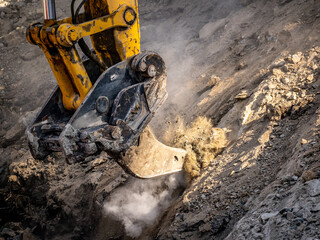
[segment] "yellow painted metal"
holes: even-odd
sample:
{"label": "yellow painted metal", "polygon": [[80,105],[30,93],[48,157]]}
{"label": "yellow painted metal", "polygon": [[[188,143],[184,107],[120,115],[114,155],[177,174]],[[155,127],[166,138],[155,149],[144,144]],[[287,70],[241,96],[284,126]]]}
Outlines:
{"label": "yellow painted metal", "polygon": [[[74,46],[70,47],[64,47],[60,45],[60,39],[56,36],[61,36],[57,32],[56,28],[52,28],[48,35],[50,42],[54,44],[68,72],[72,83],[75,88],[76,88],[77,92],[80,96],[81,103],[91,88],[92,84],[90,80],[87,72],[85,68],[75,47]],[[66,81],[62,81],[59,85],[60,88],[63,87]]]}
{"label": "yellow painted metal", "polygon": [[72,79],[72,81],[77,90],[80,95],[81,103],[91,88],[92,84],[90,80],[86,70],[75,48],[76,47],[66,48],[58,47],[58,50]]}
{"label": "yellow painted metal", "polygon": [[109,7],[109,11],[112,12],[116,10],[120,5],[125,4],[132,7],[135,11],[137,14],[137,19],[135,23],[128,29],[125,31],[120,30],[116,29],[114,30],[114,34],[117,52],[119,53],[121,60],[124,60],[139,53],[140,51],[140,29],[138,13],[138,1],[136,0],[128,0],[114,1],[110,0],[108,1]]}
{"label": "yellow painted metal", "polygon": [[62,93],[63,99],[63,104],[66,109],[71,110],[76,110],[79,106],[81,102],[80,99],[79,94],[77,94],[75,90],[65,65],[60,55],[58,54],[52,54],[53,52],[57,52],[57,49],[47,41],[46,27],[41,27],[33,26],[28,28],[27,38],[30,43],[38,45],[43,51],[45,55],[59,86]]}
{"label": "yellow painted metal", "polygon": [[[86,18],[90,19],[94,19],[98,18],[102,16],[109,15],[117,11],[122,5],[126,5],[134,10],[136,19],[134,23],[130,27],[126,28],[116,28],[92,35],[91,39],[94,48],[99,58],[110,66],[115,64],[128,58],[139,53],[140,51],[140,29],[139,25],[138,4],[137,0],[88,0],[84,6],[85,10]],[[128,14],[124,16],[127,21],[131,21],[132,17],[129,12]]]}
{"label": "yellow painted metal", "polygon": [[[88,93],[92,86],[91,82],[84,66],[74,45],[80,39],[87,36],[91,36],[94,48],[99,58],[109,66],[113,65],[140,52],[140,36],[137,0],[88,0],[85,5],[85,15],[79,15],[79,20],[80,24],[73,26],[71,18],[62,19],[58,21],[54,20],[47,20],[42,24],[31,25],[28,29],[27,34],[28,41],[32,44],[38,45],[43,51],[55,76],[62,93],[64,107],[69,110],[76,110]],[[91,19],[86,22],[85,19]]]}
{"label": "yellow painted metal", "polygon": [[118,10],[113,13],[109,15],[105,16],[89,21],[77,25],[69,24],[63,24],[59,26],[57,33],[57,39],[61,45],[68,47],[73,46],[75,42],[84,37],[92,35],[112,28],[121,27],[129,27],[125,19],[129,19],[134,22],[135,18],[130,11],[125,11],[128,9],[127,6],[123,5]]}

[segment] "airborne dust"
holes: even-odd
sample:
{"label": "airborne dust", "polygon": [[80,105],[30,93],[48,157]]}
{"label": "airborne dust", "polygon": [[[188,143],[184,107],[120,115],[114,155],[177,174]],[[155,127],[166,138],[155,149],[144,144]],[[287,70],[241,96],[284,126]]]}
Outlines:
{"label": "airborne dust", "polygon": [[[222,129],[214,128],[210,120],[204,117],[199,117],[190,124],[186,123],[182,116],[178,116],[179,112],[183,112],[190,102],[194,101],[197,97],[187,83],[197,76],[207,66],[195,67],[195,60],[191,53],[195,50],[192,45],[192,39],[197,37],[193,32],[189,32],[191,27],[182,20],[173,24],[169,21],[163,22],[154,27],[153,23],[144,25],[142,19],[142,49],[154,50],[160,54],[165,61],[168,75],[167,82],[167,89],[169,96],[163,107],[157,112],[151,124],[153,130],[160,140],[172,146],[182,148],[187,150],[186,160],[184,167],[187,177],[180,174],[154,180],[140,180],[134,179],[127,185],[114,192],[104,206],[105,214],[110,215],[123,223],[127,235],[131,237],[139,237],[145,228],[152,226],[162,216],[165,211],[175,200],[173,196],[180,187],[185,187],[186,181],[200,175],[201,169],[206,168],[215,157],[226,147],[227,141],[225,133]],[[226,1],[224,5],[230,11],[239,6],[232,1]],[[140,9],[142,17],[149,14],[144,12],[144,7],[148,8],[151,3],[143,3]],[[203,28],[201,35],[210,35],[212,29]],[[172,104],[176,108],[170,108]]]}
{"label": "airborne dust", "polygon": [[109,200],[105,203],[104,208],[105,213],[113,216],[123,224],[127,235],[134,238],[140,236],[144,228],[152,226],[157,221],[158,217],[162,215],[167,208],[177,197],[176,191],[186,186],[182,174],[176,174],[168,177],[145,180],[137,179],[131,179],[131,181],[123,187],[116,190],[111,196]]}

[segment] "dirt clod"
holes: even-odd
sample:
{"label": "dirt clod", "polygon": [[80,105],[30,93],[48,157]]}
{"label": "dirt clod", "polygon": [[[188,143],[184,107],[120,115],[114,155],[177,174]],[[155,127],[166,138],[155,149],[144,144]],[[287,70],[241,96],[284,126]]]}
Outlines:
{"label": "dirt clod", "polygon": [[214,128],[210,120],[203,117],[199,117],[193,122],[190,127],[186,127],[183,131],[183,134],[176,136],[175,141],[175,146],[186,149],[187,153],[185,161],[184,166],[185,171],[193,178],[199,176],[202,169],[206,168],[215,157],[226,147],[227,141],[225,133],[222,129]]}

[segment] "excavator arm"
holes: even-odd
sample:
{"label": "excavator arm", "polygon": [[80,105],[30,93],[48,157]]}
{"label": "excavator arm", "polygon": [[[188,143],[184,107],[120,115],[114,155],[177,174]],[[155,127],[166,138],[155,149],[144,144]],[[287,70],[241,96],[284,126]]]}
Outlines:
{"label": "excavator arm", "polygon": [[[82,0],[75,10],[75,0],[71,2],[71,18],[57,20],[55,14],[55,0],[43,0],[44,12],[44,22],[30,25],[27,30],[27,38],[30,43],[39,46],[43,51],[58,83],[58,87],[53,92],[32,124],[28,127],[26,132],[31,152],[36,159],[43,159],[52,152],[62,151],[69,163],[78,162],[89,156],[98,154],[103,150],[115,159],[127,171],[137,177],[148,178],[179,171],[183,168],[185,150],[168,147],[158,142],[147,126],[157,110],[167,98],[166,85],[166,69],[164,61],[157,53],[145,51],[140,53],[140,37],[138,7],[137,0]],[[89,36],[94,50],[89,48],[85,40]],[[83,53],[84,57],[78,52],[79,47]],[[84,6],[84,13],[79,12]]]}

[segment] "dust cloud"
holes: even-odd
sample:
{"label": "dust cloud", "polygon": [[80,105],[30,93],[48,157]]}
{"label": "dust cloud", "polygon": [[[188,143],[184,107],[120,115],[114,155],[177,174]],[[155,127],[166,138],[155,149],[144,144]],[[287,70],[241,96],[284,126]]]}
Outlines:
{"label": "dust cloud", "polygon": [[[152,43],[150,42],[146,43],[143,47],[149,50],[153,50],[158,53],[164,59],[167,69],[167,89],[170,99],[182,91],[186,92],[186,82],[191,79],[195,76],[193,68],[195,61],[192,55],[187,52],[187,48],[189,41],[184,29],[182,27],[167,39],[162,40],[164,41],[159,41],[159,38]],[[166,25],[158,27],[157,32],[165,33],[167,29]],[[150,38],[149,41],[153,41]]]}
{"label": "dust cloud", "polygon": [[[169,96],[164,105],[160,108],[152,122],[152,129],[160,139],[161,138],[167,126],[164,125],[164,119],[172,119],[179,111],[183,112],[189,103],[195,101],[198,96],[194,95],[194,90],[187,84],[206,70],[207,66],[206,64],[199,65],[199,52],[203,47],[199,38],[199,33],[200,29],[203,36],[209,36],[213,34],[213,30],[207,27],[202,29],[202,27],[215,18],[208,12],[202,15],[203,19],[193,19],[193,16],[186,16],[185,13],[193,10],[192,14],[197,15],[199,11],[202,11],[201,7],[188,3],[183,11],[180,7],[172,6],[170,15],[177,17],[171,17],[166,20],[165,16],[168,12],[153,6],[151,2],[146,2],[140,5],[141,17],[141,22],[142,50],[148,50],[157,52],[164,59],[167,69],[167,89]],[[128,236],[133,237],[139,237],[145,228],[153,226],[159,219],[167,208],[172,204],[176,197],[174,193],[184,184],[185,178],[180,175],[173,175],[168,177],[152,180],[145,180],[133,179],[129,184],[113,193],[108,201],[104,204],[104,212],[122,223]],[[219,146],[211,146],[209,140],[205,138],[209,143],[198,140],[199,134],[195,138],[202,143],[201,147],[206,149],[201,156],[189,157],[190,168],[188,173],[192,172],[192,176],[199,175],[201,167],[197,165],[206,165],[203,159],[208,161],[221,151],[226,143],[212,141]],[[210,125],[208,132],[210,138],[216,130]],[[181,136],[179,148],[185,143]],[[155,15],[163,20],[160,22],[154,19]],[[186,3],[182,1],[176,1],[175,4],[182,2],[181,7]],[[229,8],[235,1],[226,1],[230,3]],[[218,5],[224,5],[218,1],[214,1]],[[221,134],[224,142],[224,134],[221,129]],[[152,11],[156,8],[156,13]],[[175,108],[171,107],[173,104]]]}
{"label": "dust cloud", "polygon": [[209,71],[212,67],[212,56],[216,54],[223,49],[224,45],[217,45],[213,48],[208,48],[213,39],[218,38],[225,27],[228,23],[227,18],[231,13],[243,7],[242,1],[231,0],[221,1],[216,0],[212,1],[199,0],[199,1],[168,0],[154,1],[141,0],[139,3],[139,8],[141,32],[141,49],[155,51],[164,59],[167,69],[167,86],[168,98],[156,113],[150,124],[153,131],[159,140],[164,141],[163,136],[163,130],[168,128],[168,124],[172,124],[177,127],[174,120],[177,116],[181,116],[189,124],[194,118],[194,108],[201,98],[195,89],[202,90],[206,85],[205,80],[211,81],[209,75],[203,81],[195,83],[195,80]]}
{"label": "dust cloud", "polygon": [[[191,90],[186,87],[188,82],[207,70],[211,63],[205,61],[204,56],[210,56],[210,53],[206,51],[206,38],[214,37],[217,30],[224,27],[226,23],[226,17],[234,11],[242,7],[245,0],[240,1],[234,0],[219,1],[217,0],[212,1],[200,0],[196,2],[192,1],[177,0],[173,1],[169,0],[155,1],[140,0],[139,3],[139,8],[141,31],[141,48],[158,52],[163,58],[166,64],[168,72],[167,87],[169,98],[174,98],[177,93],[182,93],[184,102],[189,97],[193,98]],[[253,0],[246,0],[247,3]],[[188,99],[189,103],[192,100]]]}
{"label": "dust cloud", "polygon": [[[130,183],[113,193],[108,201],[104,204],[104,213],[119,221],[123,224],[126,234],[133,238],[139,237],[144,229],[148,228],[156,224],[166,210],[175,200],[179,191],[185,184],[185,178],[181,173],[155,179],[144,180],[138,179],[131,179]],[[168,71],[167,88],[170,98],[166,101],[168,102],[182,90],[187,91],[183,88],[185,79],[189,78],[194,61],[192,56],[185,52],[186,47],[189,42],[183,27],[170,36],[165,34],[170,26],[165,23],[154,28],[150,26],[142,29],[146,34],[147,41],[141,45],[145,49],[157,52],[164,60]],[[166,115],[165,111],[161,111],[161,107],[154,122],[156,126],[160,126],[162,117]],[[153,31],[149,30],[148,27],[153,28]],[[152,32],[154,35],[148,35]]]}
{"label": "dust cloud", "polygon": [[186,186],[182,174],[175,174],[159,178],[146,180],[136,179],[132,178],[128,184],[114,192],[109,199],[104,205],[104,212],[105,214],[114,218],[123,224],[127,235],[134,238],[140,236],[143,230],[147,227],[152,226],[176,198],[178,196],[177,192]]}

